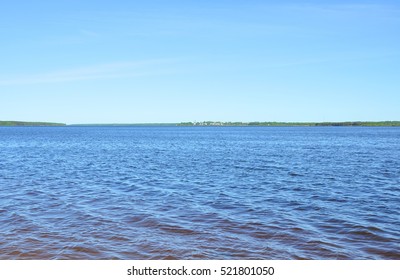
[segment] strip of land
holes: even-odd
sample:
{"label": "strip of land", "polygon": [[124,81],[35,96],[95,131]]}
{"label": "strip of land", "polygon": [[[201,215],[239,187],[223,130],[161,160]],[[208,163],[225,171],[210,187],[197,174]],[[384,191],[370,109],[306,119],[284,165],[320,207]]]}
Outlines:
{"label": "strip of land", "polygon": [[0,121],[0,126],[66,126],[66,124],[62,123],[43,122],[34,122],[16,121]]}
{"label": "strip of land", "polygon": [[[205,121],[201,122],[192,122],[170,123],[144,123],[120,124],[116,123],[110,124],[73,124],[67,125],[70,126],[183,126],[187,127],[198,126],[245,126],[261,126],[284,127],[291,127],[334,126],[358,126],[381,127],[387,126],[394,127],[400,127],[400,121],[382,121],[372,122],[368,121],[342,122],[231,122],[209,121]],[[0,126],[67,126],[66,124],[62,123],[42,122],[35,122],[13,121],[0,121]]]}
{"label": "strip of land", "polygon": [[219,122],[207,121],[205,122],[186,122],[178,124],[180,126],[400,126],[400,121],[385,121],[371,122],[367,121],[343,122]]}

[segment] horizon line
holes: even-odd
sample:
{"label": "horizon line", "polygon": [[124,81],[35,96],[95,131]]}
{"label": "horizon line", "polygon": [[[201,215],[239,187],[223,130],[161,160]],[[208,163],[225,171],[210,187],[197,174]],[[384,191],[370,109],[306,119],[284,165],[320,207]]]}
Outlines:
{"label": "horizon line", "polygon": [[299,121],[257,121],[197,121],[175,122],[149,122],[127,123],[66,123],[58,122],[36,121],[0,121],[0,126],[147,126],[189,126],[265,126],[274,125],[278,126],[280,125],[287,126],[294,125],[315,126],[319,125],[336,126],[343,126],[372,125],[376,124],[385,125],[383,124],[400,126],[400,121],[395,120],[375,121],[362,121],[358,120],[356,121]]}

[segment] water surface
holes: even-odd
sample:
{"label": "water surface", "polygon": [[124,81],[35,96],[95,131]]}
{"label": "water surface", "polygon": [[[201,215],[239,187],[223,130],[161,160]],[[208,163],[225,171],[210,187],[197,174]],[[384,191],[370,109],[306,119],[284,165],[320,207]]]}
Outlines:
{"label": "water surface", "polygon": [[379,127],[101,127],[0,127],[0,259],[400,259],[400,129]]}

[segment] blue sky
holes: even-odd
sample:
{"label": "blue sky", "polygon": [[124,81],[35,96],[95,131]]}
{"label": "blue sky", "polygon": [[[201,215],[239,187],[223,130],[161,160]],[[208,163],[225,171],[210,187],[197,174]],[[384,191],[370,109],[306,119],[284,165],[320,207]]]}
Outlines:
{"label": "blue sky", "polygon": [[47,1],[12,1],[4,0],[0,12],[0,120],[50,121],[70,123],[132,123],[216,120],[225,121],[299,121],[400,120],[400,3],[396,1],[276,1],[259,0],[137,1],[132,0],[96,1],[69,0]]}

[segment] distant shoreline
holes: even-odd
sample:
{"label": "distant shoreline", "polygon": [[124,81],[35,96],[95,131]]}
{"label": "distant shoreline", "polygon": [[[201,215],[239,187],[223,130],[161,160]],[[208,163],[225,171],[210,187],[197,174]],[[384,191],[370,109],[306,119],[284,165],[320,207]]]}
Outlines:
{"label": "distant shoreline", "polygon": [[92,127],[107,126],[170,126],[193,127],[219,127],[223,126],[230,127],[291,127],[305,127],[328,126],[345,126],[378,127],[400,127],[400,121],[380,121],[372,122],[368,121],[342,122],[223,122],[215,121],[193,122],[169,123],[143,123],[121,124],[116,123],[114,124],[72,124],[68,125],[64,123],[42,122],[9,121],[0,121],[0,126],[45,126],[49,127],[70,126],[88,126]]}
{"label": "distant shoreline", "polygon": [[346,122],[215,122],[183,123],[177,124],[180,126],[278,126],[283,127],[281,126],[289,127],[298,126],[302,127],[321,126],[400,126],[400,121],[380,121],[376,122],[364,121],[360,121],[352,122],[348,121]]}
{"label": "distant shoreline", "polygon": [[64,123],[43,122],[34,122],[16,121],[0,121],[0,126],[66,126],[66,124]]}

